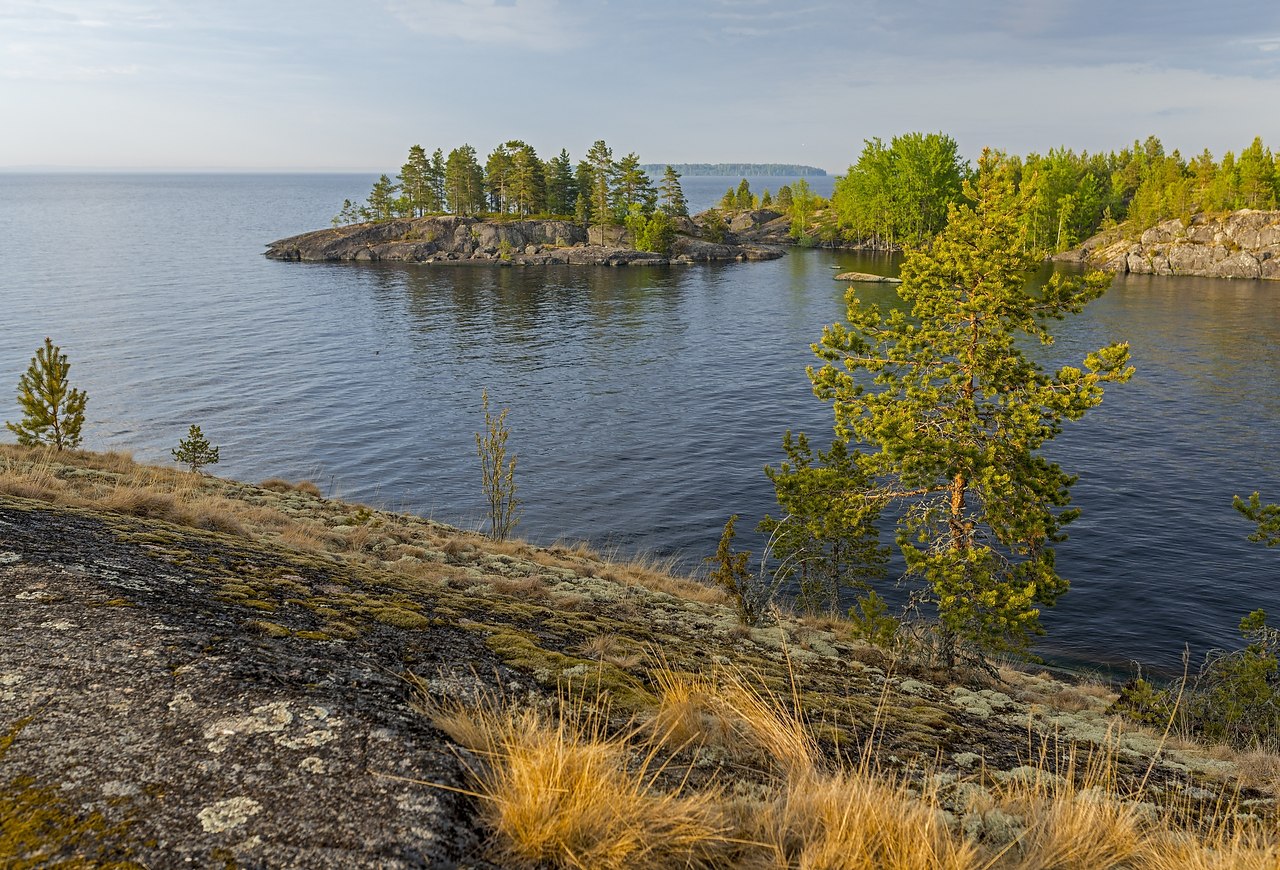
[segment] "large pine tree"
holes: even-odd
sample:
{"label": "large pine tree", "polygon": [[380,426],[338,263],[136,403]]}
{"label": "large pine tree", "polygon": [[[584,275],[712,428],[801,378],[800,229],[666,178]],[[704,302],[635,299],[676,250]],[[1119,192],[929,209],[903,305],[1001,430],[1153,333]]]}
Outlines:
{"label": "large pine tree", "polygon": [[1069,585],[1055,570],[1053,545],[1065,539],[1062,530],[1079,513],[1067,507],[1074,477],[1040,455],[1040,448],[1059,433],[1065,421],[1078,419],[1102,401],[1104,383],[1128,380],[1128,345],[1116,344],[1086,355],[1082,368],[1067,366],[1050,375],[1024,355],[1025,340],[1052,343],[1049,322],[1078,311],[1105,291],[1109,280],[1098,273],[1076,281],[1057,274],[1036,293],[1027,288],[1027,276],[1038,261],[1023,252],[1017,195],[1006,165],[996,155],[985,153],[976,186],[966,185],[966,197],[976,205],[952,205],[947,226],[928,248],[911,251],[902,265],[899,294],[906,307],[884,312],[848,293],[847,322],[828,327],[814,350],[826,365],[809,371],[816,396],[833,403],[837,434],[857,450],[857,468],[871,482],[857,496],[898,516],[896,540],[910,576],[920,579],[938,614],[943,664],[953,666],[960,643],[988,650],[1023,651],[1040,631],[1039,608],[1053,604]]}

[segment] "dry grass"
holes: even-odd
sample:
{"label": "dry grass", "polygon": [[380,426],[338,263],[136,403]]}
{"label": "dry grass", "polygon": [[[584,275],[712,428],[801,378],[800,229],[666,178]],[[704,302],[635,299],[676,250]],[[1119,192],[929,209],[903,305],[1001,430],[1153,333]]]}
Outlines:
{"label": "dry grass", "polygon": [[[657,668],[660,708],[647,725],[610,730],[598,708],[581,702],[525,709],[489,698],[478,706],[427,704],[428,711],[438,726],[482,760],[470,768],[487,821],[510,860],[521,866],[637,868],[695,866],[853,870],[1089,870],[1106,867],[1153,870],[1280,867],[1279,832],[1242,819],[1231,801],[1222,802],[1196,829],[1180,829],[1171,819],[1196,817],[1187,805],[1164,814],[1141,802],[1143,794],[1120,794],[1115,759],[1101,752],[1078,764],[1075,751],[1046,746],[1022,774],[988,790],[974,787],[966,806],[956,807],[941,796],[931,776],[910,778],[880,770],[868,753],[850,763],[822,755],[803,718],[786,702],[738,674],[695,675]],[[732,767],[756,786],[737,793],[715,778],[697,785],[665,772],[680,753],[711,745],[725,749],[751,744]],[[1006,826],[999,836],[986,827],[992,819]]]}
{"label": "dry grass", "polygon": [[960,870],[981,867],[977,846],[951,835],[934,793],[914,794],[903,781],[892,776],[877,776],[864,769],[830,773],[808,772],[789,781],[780,795],[751,814],[741,833],[763,845],[763,866],[812,870]]}
{"label": "dry grass", "polygon": [[1280,794],[1280,755],[1266,750],[1258,749],[1237,754],[1233,759],[1237,767],[1239,781],[1243,787],[1269,791],[1273,794]]}
{"label": "dry grass", "polygon": [[632,762],[630,734],[608,735],[601,717],[582,706],[556,719],[532,709],[519,710],[489,702],[476,708],[436,707],[431,714],[438,727],[482,758],[482,765],[472,771],[487,824],[497,833],[509,857],[531,866],[548,864],[585,870],[646,867],[720,867],[731,846],[724,836],[726,826],[717,809],[719,794],[709,791],[685,794],[683,788],[666,791],[654,788],[656,770],[652,753]]}
{"label": "dry grass", "polygon": [[316,484],[308,480],[293,482],[280,478],[274,477],[263,481],[257,485],[261,488],[278,493],[299,492],[318,498],[322,498],[322,493]]}
{"label": "dry grass", "polygon": [[498,577],[491,581],[491,588],[498,594],[519,598],[523,600],[542,600],[547,598],[549,594],[547,588],[546,581],[540,576],[532,575],[523,577]]}

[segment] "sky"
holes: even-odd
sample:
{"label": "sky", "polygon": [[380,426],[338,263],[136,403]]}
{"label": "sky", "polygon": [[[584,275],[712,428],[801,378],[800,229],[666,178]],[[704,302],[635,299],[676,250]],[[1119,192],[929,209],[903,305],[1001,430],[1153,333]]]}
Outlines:
{"label": "sky", "polygon": [[523,138],[547,158],[565,147],[576,161],[597,138],[646,162],[788,162],[844,172],[867,140],[913,131],[949,133],[971,159],[986,145],[1021,154],[1058,147],[1108,152],[1153,134],[1184,153],[1238,151],[1256,136],[1280,150],[1280,4],[1274,0],[902,0],[643,0],[359,0],[201,0],[0,0],[0,168],[200,169],[395,172],[412,143],[447,150],[468,142],[483,156],[501,141]]}

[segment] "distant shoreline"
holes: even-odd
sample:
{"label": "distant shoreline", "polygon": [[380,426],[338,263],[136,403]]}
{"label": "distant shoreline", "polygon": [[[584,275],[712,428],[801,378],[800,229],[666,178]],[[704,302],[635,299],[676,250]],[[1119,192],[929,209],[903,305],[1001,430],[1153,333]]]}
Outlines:
{"label": "distant shoreline", "polygon": [[660,175],[669,164],[680,176],[698,177],[825,177],[829,174],[823,168],[797,164],[747,163],[694,163],[666,164],[656,163],[654,164],[642,164],[641,168],[650,173]]}

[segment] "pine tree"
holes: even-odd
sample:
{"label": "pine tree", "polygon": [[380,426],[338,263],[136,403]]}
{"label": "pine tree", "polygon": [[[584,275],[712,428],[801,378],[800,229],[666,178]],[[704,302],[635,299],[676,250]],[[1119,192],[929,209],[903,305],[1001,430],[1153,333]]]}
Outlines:
{"label": "pine tree", "polygon": [[509,200],[517,214],[522,217],[543,211],[546,205],[546,181],[543,165],[533,147],[519,140],[513,140],[507,143],[511,156]]}
{"label": "pine tree", "polygon": [[641,167],[638,155],[632,152],[617,162],[615,169],[612,202],[614,213],[619,219],[623,219],[631,213],[633,206],[639,207],[641,213],[646,216],[651,215],[656,206],[657,194],[648,175]]}
{"label": "pine tree", "polygon": [[838,610],[846,590],[871,590],[871,583],[883,576],[889,551],[879,543],[877,504],[859,497],[870,482],[843,441],[836,440],[828,452],[819,452],[816,459],[804,433],[794,436],[788,430],[782,443],[787,459],[776,468],[766,467],[765,472],[774,487],[778,504],[784,513],[780,520],[767,515],[757,529],[770,537],[769,553],[778,565],[774,574],[798,586],[800,607],[811,611]]}
{"label": "pine tree", "polygon": [[397,187],[385,173],[375,183],[369,195],[366,208],[370,219],[376,221],[390,221],[394,216]]}
{"label": "pine tree", "polygon": [[612,158],[612,151],[603,140],[597,140],[588,152],[585,159],[590,171],[590,193],[589,200],[591,221],[600,228],[598,244],[604,245],[604,227],[607,223],[614,222],[611,205],[616,166]]}
{"label": "pine tree", "polygon": [[871,503],[898,513],[896,540],[910,577],[919,579],[938,613],[941,663],[953,667],[961,643],[986,650],[1024,651],[1040,629],[1039,607],[1052,605],[1069,585],[1055,570],[1053,545],[1065,539],[1062,529],[1079,514],[1068,508],[1073,477],[1038,453],[1068,420],[1077,420],[1102,401],[1104,383],[1129,379],[1127,344],[1111,345],[1086,356],[1083,369],[1068,366],[1051,375],[1027,358],[1021,346],[1028,339],[1050,344],[1049,322],[1077,312],[1104,292],[1109,280],[1097,273],[1075,281],[1056,273],[1040,291],[1030,293],[1025,280],[1038,261],[1023,251],[1017,197],[1006,162],[989,152],[983,154],[976,186],[966,183],[965,195],[977,205],[952,206],[947,227],[928,248],[908,252],[902,267],[899,295],[907,307],[885,313],[848,293],[847,321],[827,328],[815,350],[826,365],[809,371],[817,397],[833,403],[837,436],[857,446],[856,464],[871,482],[860,495]]}
{"label": "pine tree", "polygon": [[548,212],[554,215],[567,215],[573,213],[578,196],[578,192],[574,176],[574,168],[567,151],[562,149],[559,155],[548,161],[545,168],[546,186],[546,207]]}
{"label": "pine tree", "polygon": [[754,198],[750,188],[749,182],[746,178],[742,178],[737,188],[735,195],[735,208],[740,211],[744,211],[752,209],[754,204]]}
{"label": "pine tree", "polygon": [[46,336],[43,347],[38,348],[26,372],[20,378],[18,385],[18,401],[23,413],[23,419],[17,424],[6,422],[6,427],[17,436],[18,443],[24,446],[52,445],[58,451],[79,446],[87,399],[86,394],[69,386],[67,379],[70,367],[66,354]]}
{"label": "pine tree", "polygon": [[189,466],[191,472],[198,473],[203,466],[215,464],[219,461],[220,448],[210,444],[203,434],[200,426],[192,424],[186,438],[180,440],[177,448],[170,450],[175,461]]}
{"label": "pine tree", "polygon": [[489,193],[490,207],[494,212],[505,213],[510,211],[509,183],[512,167],[511,152],[506,144],[501,144],[494,149],[487,158],[485,166],[485,186]]}
{"label": "pine tree", "polygon": [[428,180],[430,165],[424,149],[421,145],[412,145],[409,151],[408,157],[398,176],[408,215],[412,217],[420,216],[426,213],[430,193]]}
{"label": "pine tree", "polygon": [[702,234],[707,240],[718,244],[724,242],[729,231],[729,227],[722,213],[716,209],[711,209],[702,214]]}
{"label": "pine tree", "polygon": [[1247,501],[1236,495],[1233,500],[1233,507],[1246,518],[1257,525],[1257,531],[1249,535],[1249,540],[1264,544],[1268,547],[1280,546],[1280,504],[1265,504],[1261,502],[1260,493],[1255,491]]}
{"label": "pine tree", "polygon": [[688,205],[679,180],[681,176],[671,165],[666,165],[660,186],[661,208],[666,215],[673,218],[689,216]]}
{"label": "pine tree", "polygon": [[478,163],[475,149],[469,145],[465,144],[450,151],[445,166],[445,188],[448,201],[448,209],[451,213],[459,215],[468,215],[484,210],[484,172]]}

